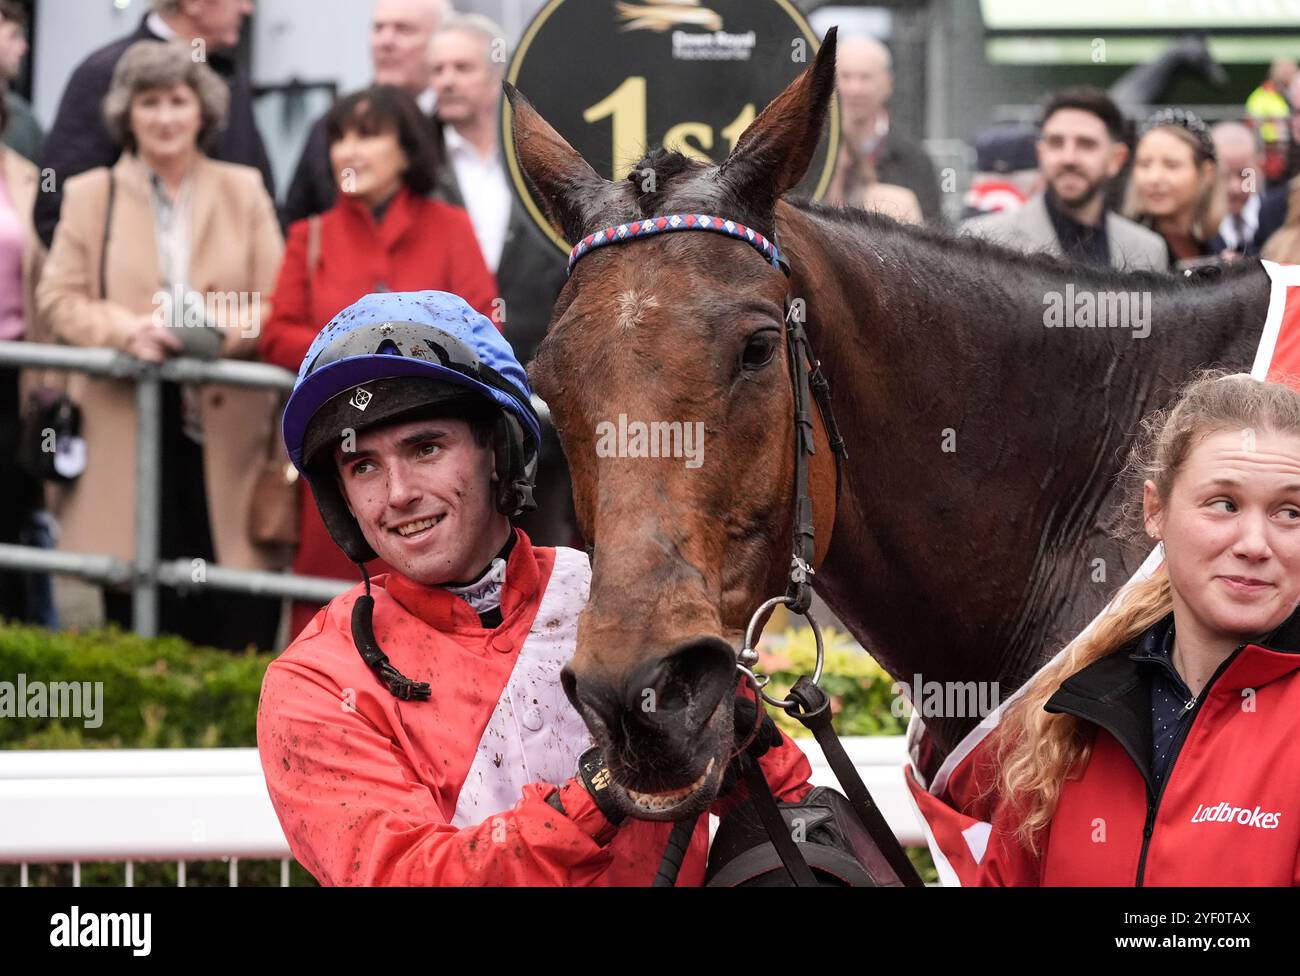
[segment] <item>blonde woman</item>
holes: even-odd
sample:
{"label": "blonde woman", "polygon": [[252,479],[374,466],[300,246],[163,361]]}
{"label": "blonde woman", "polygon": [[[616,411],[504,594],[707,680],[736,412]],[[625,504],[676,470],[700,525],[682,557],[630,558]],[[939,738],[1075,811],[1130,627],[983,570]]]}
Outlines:
{"label": "blonde woman", "polygon": [[1162,109],[1146,121],[1135,151],[1133,167],[1125,200],[1124,215],[1158,232],[1165,240],[1171,268],[1177,270],[1221,260],[1213,242],[1227,209],[1226,193],[1218,176],[1216,150],[1208,127],[1197,115],[1179,108]]}
{"label": "blonde woman", "polygon": [[995,885],[1300,885],[1300,551],[1300,395],[1288,387],[1237,375],[1204,375],[1190,384],[1171,409],[1150,419],[1131,465],[1145,533],[1163,545],[1163,566],[1128,592],[1064,655],[1037,675],[981,745],[948,795],[975,797],[957,809],[912,786],[934,836],[966,839],[943,847],[964,883]]}
{"label": "blonde woman", "polygon": [[[128,49],[118,63],[104,103],[105,119],[124,149],[118,163],[67,180],[61,218],[38,292],[39,309],[60,341],[75,345],[112,347],[150,363],[181,354],[253,359],[283,250],[274,207],[255,168],[210,160],[203,152],[221,130],[230,94],[216,74],[180,43],[139,42]],[[271,569],[273,557],[250,543],[248,525],[250,498],[272,433],[277,399],[273,392],[214,385],[179,387],[163,386],[161,556],[200,559],[238,568]],[[62,549],[132,558],[134,546],[136,419],[134,384],[75,375],[69,392],[82,408],[87,465],[62,507]],[[276,602],[196,587],[188,592],[162,591],[160,629],[201,643],[232,648],[272,645],[279,611]],[[105,589],[107,619],[129,626],[132,612],[130,593]]]}

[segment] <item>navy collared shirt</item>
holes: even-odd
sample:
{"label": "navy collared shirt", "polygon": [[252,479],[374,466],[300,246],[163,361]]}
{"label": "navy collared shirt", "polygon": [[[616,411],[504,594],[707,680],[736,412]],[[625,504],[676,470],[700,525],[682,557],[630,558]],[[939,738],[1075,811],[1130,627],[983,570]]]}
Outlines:
{"label": "navy collared shirt", "polygon": [[1110,251],[1106,226],[1106,212],[1103,208],[1101,223],[1095,226],[1084,225],[1063,212],[1052,190],[1048,188],[1044,195],[1047,210],[1063,253],[1076,260],[1101,266],[1108,266],[1110,262]]}
{"label": "navy collared shirt", "polygon": [[1144,665],[1150,674],[1150,692],[1153,748],[1152,767],[1154,781],[1158,788],[1166,774],[1173,745],[1190,720],[1196,696],[1192,694],[1172,662],[1172,652],[1175,633],[1173,613],[1148,628],[1139,640],[1137,648],[1129,655],[1131,659]]}

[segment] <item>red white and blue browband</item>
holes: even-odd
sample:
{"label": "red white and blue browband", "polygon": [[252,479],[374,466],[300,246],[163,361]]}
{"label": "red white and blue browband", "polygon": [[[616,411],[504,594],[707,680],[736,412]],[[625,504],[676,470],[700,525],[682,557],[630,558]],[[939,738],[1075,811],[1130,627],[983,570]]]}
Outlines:
{"label": "red white and blue browband", "polygon": [[566,273],[571,274],[578,260],[594,249],[605,245],[621,243],[662,233],[685,231],[709,231],[729,236],[753,246],[776,269],[786,272],[781,254],[776,244],[754,229],[722,217],[697,214],[678,214],[653,217],[609,227],[587,236],[571,249]]}

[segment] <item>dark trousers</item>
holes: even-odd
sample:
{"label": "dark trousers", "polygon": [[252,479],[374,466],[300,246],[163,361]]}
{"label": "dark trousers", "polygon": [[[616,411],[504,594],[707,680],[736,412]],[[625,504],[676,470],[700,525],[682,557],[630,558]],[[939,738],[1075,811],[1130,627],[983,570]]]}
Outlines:
{"label": "dark trousers", "polygon": [[[42,505],[42,486],[18,464],[19,440],[19,371],[12,369],[0,369],[0,544],[32,544],[35,536],[33,519]],[[47,601],[42,598],[50,586],[48,575],[14,570],[0,571],[0,617],[22,622],[45,623],[48,610]]]}
{"label": "dark trousers", "polygon": [[[202,559],[208,566],[216,563],[206,495],[202,447],[183,433],[180,389],[172,383],[163,384],[163,417],[161,499],[159,552],[161,559]],[[261,650],[273,649],[280,612],[280,599],[217,590],[201,582],[181,591],[166,586],[159,589],[159,633],[177,635],[192,643],[241,652],[250,644]],[[105,618],[128,630],[132,625],[133,597],[130,593],[104,588]]]}

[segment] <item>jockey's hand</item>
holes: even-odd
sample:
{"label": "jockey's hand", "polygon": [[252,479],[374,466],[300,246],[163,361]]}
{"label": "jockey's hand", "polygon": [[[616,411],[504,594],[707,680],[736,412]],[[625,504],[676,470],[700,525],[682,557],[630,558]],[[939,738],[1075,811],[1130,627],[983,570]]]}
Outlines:
{"label": "jockey's hand", "polygon": [[611,824],[618,826],[626,817],[626,797],[622,795],[622,789],[614,782],[607,769],[602,751],[598,746],[593,746],[578,758],[577,778],[581,781],[601,812]]}
{"label": "jockey's hand", "polygon": [[756,721],[760,721],[758,729],[742,756],[738,756],[730,762],[724,771],[718,794],[719,798],[727,796],[741,780],[743,773],[738,764],[744,761],[756,761],[770,749],[781,744],[783,737],[765,707],[761,719],[757,719],[757,704],[753,698],[737,695],[733,705],[735,745],[739,746],[751,735]]}
{"label": "jockey's hand", "polygon": [[[756,720],[756,711],[759,706],[752,697],[738,695],[735,699],[733,709],[734,736],[736,745],[742,744],[753,732]],[[745,750],[747,754],[756,760],[766,753],[769,749],[779,746],[782,741],[782,735],[765,707],[758,730]]]}

